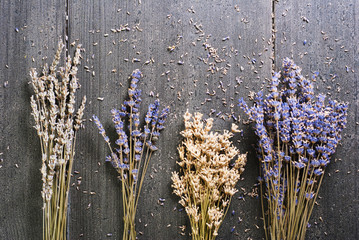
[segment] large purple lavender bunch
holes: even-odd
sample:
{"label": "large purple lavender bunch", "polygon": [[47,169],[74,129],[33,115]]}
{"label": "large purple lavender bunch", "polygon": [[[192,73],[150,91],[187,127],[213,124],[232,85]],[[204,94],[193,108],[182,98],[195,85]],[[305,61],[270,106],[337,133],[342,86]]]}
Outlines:
{"label": "large purple lavender bunch", "polygon": [[[261,172],[260,180],[262,193],[262,209],[265,229],[266,239],[304,239],[309,219],[313,209],[324,174],[325,169],[341,138],[341,132],[345,127],[347,120],[347,104],[331,100],[326,104],[324,95],[320,94],[316,97],[314,94],[312,81],[305,78],[301,75],[301,68],[295,65],[293,61],[287,58],[283,62],[282,74],[275,72],[269,85],[270,93],[264,98],[262,92],[258,93],[253,101],[254,105],[249,108],[243,99],[239,99],[239,105],[255,124],[255,132],[259,139],[257,149]],[[317,74],[312,77],[314,81]]]}
{"label": "large purple lavender bunch", "polygon": [[[110,162],[117,171],[122,184],[122,190],[124,217],[124,227],[123,240],[129,239],[136,240],[135,221],[135,217],[138,201],[146,171],[153,152],[157,150],[156,143],[160,135],[160,131],[164,129],[164,124],[169,112],[169,107],[164,108],[160,113],[159,107],[160,103],[158,99],[152,104],[149,105],[143,129],[140,128],[140,118],[141,90],[137,89],[137,84],[141,76],[140,70],[135,70],[131,75],[131,84],[128,90],[129,99],[122,104],[120,109],[115,109],[111,110],[112,118],[118,137],[115,143],[117,147],[111,147],[110,140],[97,116],[93,116],[94,121],[105,141],[108,144],[111,154],[106,157],[106,161]],[[128,129],[124,128],[127,122]]]}

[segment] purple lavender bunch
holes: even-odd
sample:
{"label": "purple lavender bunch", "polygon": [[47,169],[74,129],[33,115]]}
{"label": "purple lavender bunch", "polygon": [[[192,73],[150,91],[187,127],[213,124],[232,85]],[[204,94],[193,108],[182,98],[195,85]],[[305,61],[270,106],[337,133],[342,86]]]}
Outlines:
{"label": "purple lavender bunch", "polygon": [[[315,96],[312,81],[303,77],[300,68],[291,60],[287,58],[283,62],[282,73],[275,72],[269,85],[270,93],[264,97],[262,92],[257,93],[253,106],[249,107],[243,99],[239,99],[239,105],[249,117],[249,120],[255,123],[255,132],[259,139],[257,150],[260,163],[261,174],[259,178],[261,184],[262,210],[265,229],[266,239],[304,239],[309,220],[313,209],[324,174],[325,168],[330,162],[330,158],[334,153],[341,138],[341,133],[347,122],[347,114],[348,104],[331,100],[325,103],[325,96],[321,94]],[[314,73],[313,81],[319,73]]]}
{"label": "purple lavender bunch", "polygon": [[158,99],[152,104],[149,105],[143,129],[140,128],[140,118],[141,90],[137,89],[137,84],[141,76],[140,70],[136,70],[130,75],[131,83],[128,92],[129,99],[122,104],[120,109],[115,109],[111,110],[112,120],[115,126],[118,137],[115,142],[116,147],[111,146],[110,140],[97,116],[93,115],[93,120],[110,149],[110,155],[106,157],[106,161],[111,163],[118,173],[122,184],[122,191],[124,215],[124,225],[123,240],[132,239],[136,239],[135,222],[135,217],[138,201],[146,171],[153,152],[157,150],[156,142],[160,135],[160,131],[162,131],[169,112],[169,107],[164,108],[160,113],[159,109],[160,103]]}

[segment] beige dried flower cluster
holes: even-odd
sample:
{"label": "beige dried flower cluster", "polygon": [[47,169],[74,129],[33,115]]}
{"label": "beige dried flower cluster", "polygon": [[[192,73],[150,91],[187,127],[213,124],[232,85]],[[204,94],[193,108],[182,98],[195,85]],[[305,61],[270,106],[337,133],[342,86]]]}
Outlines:
{"label": "beige dried flower cluster", "polygon": [[50,67],[45,64],[41,78],[35,68],[31,69],[30,73],[32,85],[35,93],[31,98],[32,115],[35,121],[35,128],[40,139],[42,156],[42,168],[41,168],[43,187],[42,186],[43,209],[43,239],[66,239],[66,219],[67,213],[68,193],[70,185],[70,179],[75,151],[75,143],[76,133],[82,125],[86,96],[75,114],[75,106],[76,100],[75,93],[80,87],[77,76],[78,66],[80,62],[81,55],[80,54],[81,48],[80,44],[77,48],[73,59],[68,55],[65,66],[57,69],[64,44],[60,40],[55,57]]}
{"label": "beige dried flower cluster", "polygon": [[[180,173],[174,172],[172,174],[174,193],[181,198],[179,202],[185,208],[186,212],[189,217],[192,229],[192,239],[214,239],[218,234],[218,230],[225,216],[230,204],[231,198],[237,191],[235,186],[240,177],[246,163],[246,154],[239,154],[239,150],[233,146],[230,139],[233,135],[230,131],[224,130],[223,134],[215,133],[211,132],[213,124],[213,119],[207,119],[206,123],[203,122],[201,113],[195,113],[193,117],[188,111],[184,116],[185,130],[180,133],[185,138],[182,143],[178,148],[180,159],[178,163],[181,168]],[[238,132],[238,127],[233,123],[232,128],[232,132]],[[231,165],[232,160],[238,156],[237,160]]]}

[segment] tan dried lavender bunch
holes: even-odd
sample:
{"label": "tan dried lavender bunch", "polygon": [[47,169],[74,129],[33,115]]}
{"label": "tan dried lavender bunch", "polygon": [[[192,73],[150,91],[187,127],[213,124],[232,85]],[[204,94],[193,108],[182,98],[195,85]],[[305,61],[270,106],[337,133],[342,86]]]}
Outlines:
{"label": "tan dried lavender bunch", "polygon": [[80,54],[81,48],[80,44],[77,48],[73,60],[69,55],[66,60],[65,66],[57,69],[64,44],[60,40],[56,54],[50,68],[45,63],[41,78],[35,68],[31,69],[30,73],[32,85],[35,93],[31,98],[32,115],[35,121],[35,128],[40,139],[42,156],[42,165],[41,169],[43,186],[42,187],[43,209],[43,239],[49,240],[54,239],[61,240],[66,239],[66,225],[68,198],[72,168],[75,152],[75,145],[76,133],[82,124],[86,98],[84,97],[81,104],[75,114],[75,105],[76,101],[75,94],[77,90],[80,86],[78,82],[77,73],[81,56]]}
{"label": "tan dried lavender bunch", "polygon": [[[184,116],[185,130],[180,133],[185,138],[182,143],[178,148],[180,159],[178,164],[181,168],[180,173],[174,172],[172,174],[174,193],[181,198],[179,202],[185,209],[190,220],[192,231],[192,239],[195,240],[199,239],[204,240],[215,239],[218,234],[219,228],[228,210],[233,195],[238,191],[235,186],[240,177],[246,163],[246,154],[239,154],[239,150],[232,145],[230,138],[234,135],[226,130],[221,134],[211,132],[213,124],[213,119],[207,119],[205,126],[200,113],[195,113],[193,117],[188,111]],[[234,123],[232,126],[232,132],[239,132],[237,127]],[[238,156],[237,160],[231,163],[233,159]]]}

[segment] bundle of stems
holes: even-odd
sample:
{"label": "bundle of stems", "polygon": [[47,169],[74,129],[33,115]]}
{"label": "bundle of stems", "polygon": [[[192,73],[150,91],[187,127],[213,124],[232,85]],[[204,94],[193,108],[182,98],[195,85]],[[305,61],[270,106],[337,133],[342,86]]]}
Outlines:
{"label": "bundle of stems", "polygon": [[[131,84],[128,90],[129,100],[124,102],[121,106],[120,110],[115,109],[111,110],[112,118],[118,137],[115,143],[118,147],[112,147],[109,139],[98,117],[94,115],[93,120],[111,151],[110,155],[106,157],[106,161],[111,162],[118,173],[122,186],[123,213],[124,219],[124,223],[123,240],[136,240],[135,218],[139,197],[144,179],[152,154],[157,150],[156,143],[160,135],[160,131],[164,129],[164,124],[169,112],[169,107],[164,108],[161,113],[159,110],[160,103],[158,99],[152,104],[149,105],[145,120],[144,128],[140,129],[140,113],[139,109],[141,101],[141,90],[137,89],[137,84],[141,76],[141,72],[137,69],[130,76]],[[128,129],[124,128],[127,121]]]}
{"label": "bundle of stems", "polygon": [[[305,78],[301,75],[301,69],[291,60],[287,58],[283,61],[282,74],[275,72],[271,80],[269,87],[271,93],[264,98],[262,92],[258,93],[254,100],[254,105],[250,108],[241,98],[239,104],[249,117],[251,121],[255,122],[255,133],[259,138],[257,151],[260,162],[260,181],[262,208],[266,239],[275,239],[279,240],[292,239],[304,239],[309,224],[309,220],[314,207],[323,178],[325,169],[341,138],[341,132],[347,123],[347,104],[330,100],[325,104],[325,95],[314,96],[312,81]],[[313,81],[318,73],[312,77]]]}
{"label": "bundle of stems", "polygon": [[[233,195],[238,191],[235,186],[240,177],[246,163],[246,154],[239,155],[239,150],[232,145],[230,138],[234,135],[225,129],[223,134],[210,132],[213,124],[213,119],[207,119],[204,127],[201,113],[195,113],[191,122],[192,115],[188,112],[184,115],[185,130],[180,133],[185,138],[182,143],[178,148],[180,160],[178,164],[181,168],[180,173],[176,172],[172,172],[172,177],[174,193],[181,198],[179,202],[184,208],[190,220],[193,240],[211,240],[216,238],[220,226],[227,213]],[[239,132],[237,125],[232,124],[232,132]],[[231,161],[238,156],[237,161]]]}
{"label": "bundle of stems", "polygon": [[60,40],[56,54],[50,68],[45,63],[41,78],[35,68],[31,69],[30,73],[32,85],[35,93],[31,98],[32,115],[35,121],[35,128],[40,139],[42,158],[42,166],[41,170],[43,186],[42,187],[43,209],[43,239],[50,240],[54,239],[58,240],[62,240],[66,239],[66,226],[70,181],[75,151],[75,146],[76,132],[80,129],[86,101],[86,97],[84,97],[77,113],[75,113],[76,91],[80,87],[77,76],[78,66],[80,62],[80,57],[81,46],[78,45],[73,59],[68,55],[64,67],[57,68],[61,57],[62,50],[64,46]]}

